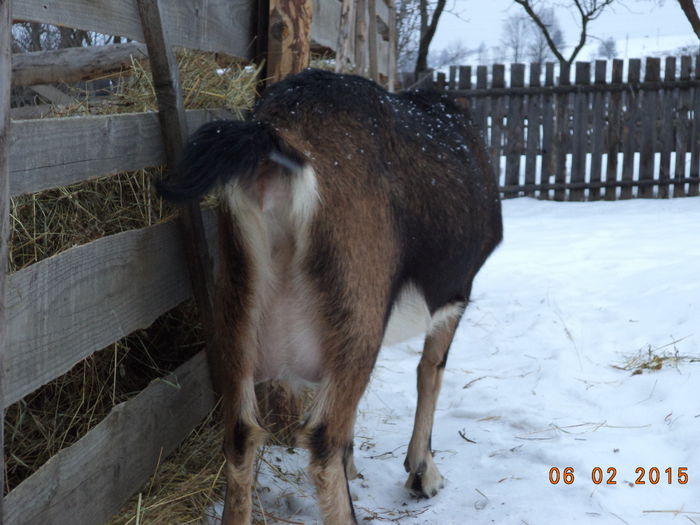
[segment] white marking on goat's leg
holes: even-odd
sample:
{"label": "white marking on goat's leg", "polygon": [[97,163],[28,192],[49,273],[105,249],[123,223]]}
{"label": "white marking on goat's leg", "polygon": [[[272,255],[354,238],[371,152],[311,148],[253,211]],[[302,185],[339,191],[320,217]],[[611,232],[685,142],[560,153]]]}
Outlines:
{"label": "white marking on goat's leg", "polygon": [[236,412],[236,407],[224,407],[224,411],[231,410],[227,415],[224,442],[224,451],[226,458],[226,471],[227,484],[222,521],[222,525],[247,525],[251,522],[252,504],[252,487],[254,479],[254,462],[258,446],[263,442],[265,433],[257,423],[255,395],[251,376],[243,381],[241,388],[241,403]]}
{"label": "white marking on goat's leg", "polygon": [[[426,338],[423,353],[418,368],[418,399],[413,432],[404,465],[409,475],[405,486],[418,496],[433,497],[443,485],[443,479],[434,462],[431,447],[431,437],[435,407],[437,402],[448,351],[465,305],[459,305],[451,305],[440,310],[434,314],[431,329]],[[449,315],[444,315],[449,310]]]}
{"label": "white marking on goat's leg", "polygon": [[344,458],[344,464],[346,475],[348,480],[352,480],[361,477],[359,473],[355,464],[354,457],[354,429],[356,417],[356,411],[353,415],[353,421],[350,427],[349,441],[349,445]]}

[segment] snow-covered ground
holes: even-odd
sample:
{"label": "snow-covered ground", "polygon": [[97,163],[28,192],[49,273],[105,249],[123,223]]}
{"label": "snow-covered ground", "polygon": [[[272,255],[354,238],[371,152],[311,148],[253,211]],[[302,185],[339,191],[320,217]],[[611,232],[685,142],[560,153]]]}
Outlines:
{"label": "snow-covered ground", "polygon": [[[521,199],[504,201],[505,240],[477,277],[472,302],[461,324],[450,353],[432,439],[436,462],[446,479],[446,487],[433,499],[414,500],[403,487],[406,476],[402,465],[412,427],[416,400],[415,371],[422,343],[420,338],[383,348],[372,382],[361,404],[356,427],[356,463],[364,478],[350,482],[359,522],[425,524],[700,523],[700,197],[683,199],[580,203],[560,203]],[[312,487],[304,476],[305,454],[269,448],[261,465],[255,499],[269,514],[296,523],[319,523]],[[551,468],[574,467],[574,483],[550,483]],[[602,484],[595,484],[590,477],[596,467],[602,469]],[[616,469],[615,484],[607,484],[609,467]],[[638,467],[644,468],[643,484],[636,484]],[[658,371],[640,368],[645,363],[662,366]]]}

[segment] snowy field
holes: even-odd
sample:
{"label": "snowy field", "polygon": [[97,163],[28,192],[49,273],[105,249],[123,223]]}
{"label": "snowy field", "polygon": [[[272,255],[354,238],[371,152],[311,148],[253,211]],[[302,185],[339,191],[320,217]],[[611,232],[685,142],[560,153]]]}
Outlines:
{"label": "snowy field", "polygon": [[[362,402],[356,426],[356,464],[364,478],[350,482],[359,523],[444,524],[700,523],[700,198],[583,203],[560,203],[521,199],[504,201],[505,241],[486,264],[476,281],[473,296],[450,353],[432,439],[436,462],[446,479],[446,487],[433,499],[416,500],[403,487],[407,475],[402,466],[410,436],[416,400],[415,371],[422,343],[420,338],[383,348],[371,384]],[[268,448],[261,468],[254,501],[268,512],[267,522],[319,523],[312,487],[305,477],[306,454]],[[559,484],[549,483],[552,467],[561,469]],[[564,484],[564,468],[573,467],[573,483]],[[601,469],[602,483],[596,484],[591,477],[596,466]],[[615,468],[614,484],[607,484],[609,467]],[[634,483],[644,467],[643,484]]]}

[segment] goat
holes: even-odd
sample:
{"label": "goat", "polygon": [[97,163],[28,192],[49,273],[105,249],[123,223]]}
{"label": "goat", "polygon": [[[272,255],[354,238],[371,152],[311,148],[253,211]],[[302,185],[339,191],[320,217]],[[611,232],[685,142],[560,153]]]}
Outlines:
{"label": "goat", "polygon": [[227,525],[247,524],[251,521],[254,456],[266,433],[257,410],[254,384],[273,378],[293,385],[315,383],[314,400],[300,425],[299,442],[310,450],[310,472],[325,525],[356,524],[346,479],[353,474],[352,435],[357,405],[368,383],[392,309],[401,295],[410,290],[420,293],[432,318],[418,369],[418,400],[414,428],[404,465],[409,474],[406,486],[419,496],[434,497],[444,482],[432,458],[431,437],[434,410],[450,344],[469,297],[474,276],[503,237],[497,182],[484,147],[465,111],[440,94],[424,92],[389,93],[368,79],[308,69],[268,88],[256,105],[249,121],[222,121],[205,124],[190,138],[175,178],[161,185],[161,195],[173,201],[195,199],[217,187],[219,192],[219,269],[213,298],[216,345],[209,357],[213,378],[222,395],[225,427],[224,443],[227,483],[223,521]]}

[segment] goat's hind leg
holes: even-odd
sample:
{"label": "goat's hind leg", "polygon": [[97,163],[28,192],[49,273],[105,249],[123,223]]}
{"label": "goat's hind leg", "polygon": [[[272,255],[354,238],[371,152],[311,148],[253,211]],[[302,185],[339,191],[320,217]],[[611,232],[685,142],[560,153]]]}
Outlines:
{"label": "goat's hind leg", "polygon": [[[446,306],[445,310],[450,309],[450,315],[432,326],[426,338],[422,355],[418,368],[418,400],[413,431],[404,466],[409,475],[406,486],[411,492],[420,497],[433,497],[444,486],[443,479],[434,462],[431,447],[431,438],[434,414],[448,352],[463,311],[464,304]],[[442,313],[438,311],[438,317]]]}

